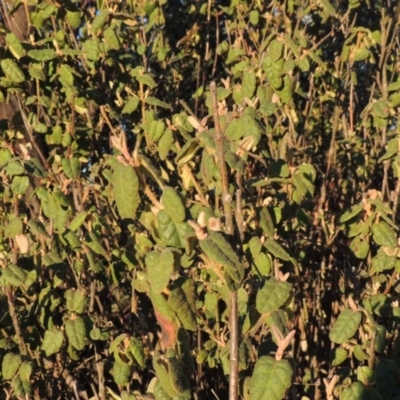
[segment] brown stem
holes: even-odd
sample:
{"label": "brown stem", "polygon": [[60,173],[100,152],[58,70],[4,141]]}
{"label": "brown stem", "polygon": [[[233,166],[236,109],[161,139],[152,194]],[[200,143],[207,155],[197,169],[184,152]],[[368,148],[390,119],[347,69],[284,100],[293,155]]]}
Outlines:
{"label": "brown stem", "polygon": [[5,289],[5,293],[7,298],[8,306],[13,325],[16,335],[16,337],[21,355],[27,355],[27,351],[25,343],[23,339],[21,330],[17,314],[15,308],[14,296],[10,286],[6,286]]}
{"label": "brown stem", "polygon": [[[224,212],[226,228],[225,230],[231,239],[234,232],[231,203],[232,199],[229,192],[228,175],[227,167],[224,156],[224,136],[221,127],[219,117],[217,95],[216,85],[213,81],[210,86],[213,105],[213,111],[215,130],[215,140],[217,151],[218,162],[221,175],[222,200]],[[230,333],[230,365],[229,388],[229,400],[238,400],[238,394],[238,344],[239,335],[238,328],[238,307],[237,290],[230,293],[229,311],[230,319],[229,323]]]}

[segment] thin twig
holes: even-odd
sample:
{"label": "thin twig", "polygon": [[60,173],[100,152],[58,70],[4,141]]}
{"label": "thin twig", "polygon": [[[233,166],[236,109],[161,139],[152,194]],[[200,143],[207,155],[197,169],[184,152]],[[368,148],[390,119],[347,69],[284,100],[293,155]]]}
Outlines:
{"label": "thin twig", "polygon": [[[234,233],[234,229],[231,203],[232,199],[229,192],[228,175],[227,167],[224,156],[224,136],[221,127],[219,117],[217,95],[216,85],[213,81],[210,86],[213,105],[213,111],[215,130],[215,140],[217,151],[218,162],[221,176],[222,201],[224,212],[226,229],[225,230],[231,239]],[[229,311],[230,321],[229,320],[230,332],[230,366],[229,389],[229,400],[237,400],[238,398],[238,348],[239,333],[238,326],[238,307],[237,290],[230,293]]]}

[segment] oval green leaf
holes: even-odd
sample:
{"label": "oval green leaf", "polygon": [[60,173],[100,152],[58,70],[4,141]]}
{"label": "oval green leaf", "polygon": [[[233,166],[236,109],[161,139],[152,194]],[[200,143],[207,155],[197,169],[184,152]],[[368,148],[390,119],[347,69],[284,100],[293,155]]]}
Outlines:
{"label": "oval green leaf", "polygon": [[331,341],[338,344],[342,344],[354,336],[359,326],[362,317],[360,312],[354,312],[349,309],[345,309],[340,313],[329,334],[329,337]]}

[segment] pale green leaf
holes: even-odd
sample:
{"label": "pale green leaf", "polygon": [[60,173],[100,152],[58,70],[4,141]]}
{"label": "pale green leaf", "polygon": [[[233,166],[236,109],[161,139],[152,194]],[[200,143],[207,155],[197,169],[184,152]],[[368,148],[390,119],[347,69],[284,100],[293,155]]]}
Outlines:
{"label": "pale green leaf", "polygon": [[332,342],[339,344],[341,344],[353,337],[357,330],[361,321],[361,312],[354,312],[349,309],[345,309],[340,313],[329,334],[329,337]]}
{"label": "pale green leaf", "polygon": [[24,195],[29,186],[29,178],[26,176],[14,176],[11,187],[14,195]]}
{"label": "pale green leaf", "polygon": [[179,195],[178,195],[176,190],[166,185],[163,189],[163,193],[161,199],[161,201],[164,206],[166,211],[175,223],[179,223],[184,221],[185,217],[185,208]]}
{"label": "pale green leaf", "polygon": [[151,105],[167,109],[171,109],[171,106],[167,103],[151,96],[149,96],[145,99],[145,103]]}
{"label": "pale green leaf", "polygon": [[4,229],[4,234],[5,238],[14,238],[18,235],[23,233],[23,225],[21,219],[17,217],[13,217],[9,222]]}
{"label": "pale green leaf", "polygon": [[0,65],[6,77],[6,78],[15,83],[21,83],[25,81],[25,77],[24,73],[17,63],[14,60],[7,58],[0,61]]}
{"label": "pale green leaf", "polygon": [[131,166],[125,166],[119,163],[115,163],[113,177],[113,187],[114,195],[118,211],[121,218],[135,218],[137,208],[140,200],[138,191],[139,189],[139,184],[137,176],[134,170]]}
{"label": "pale green leaf", "polygon": [[146,272],[147,278],[152,288],[155,293],[160,293],[166,288],[168,284],[173,270],[174,264],[174,255],[170,250],[166,250],[161,253],[157,252],[151,252],[147,255],[145,260],[146,264]]}
{"label": "pale green leaf", "polygon": [[75,231],[79,229],[86,219],[87,213],[86,211],[81,211],[81,212],[77,214],[71,222],[69,228],[71,231]]}
{"label": "pale green leaf", "polygon": [[13,378],[17,372],[22,362],[21,357],[18,355],[12,353],[8,353],[3,357],[2,364],[2,378],[8,380]]}
{"label": "pale green leaf", "polygon": [[32,50],[28,51],[28,56],[33,59],[37,61],[43,62],[52,60],[56,58],[57,54],[55,50],[53,49],[39,49],[35,50]]}
{"label": "pale green leaf", "polygon": [[42,344],[41,348],[45,353],[47,357],[51,356],[53,354],[57,353],[61,348],[63,344],[64,340],[64,336],[63,332],[59,329],[55,328],[53,328],[49,330],[46,330]]}
{"label": "pale green leaf", "polygon": [[71,179],[75,179],[79,177],[80,173],[80,164],[79,159],[75,157],[70,157],[72,158],[63,158],[61,162],[62,164],[63,170],[66,176]]}
{"label": "pale green leaf", "polygon": [[158,230],[160,238],[164,243],[165,245],[174,247],[183,248],[185,247],[185,238],[193,233],[193,230],[190,225],[185,222],[179,223],[175,223],[168,213],[164,209],[157,213]]}
{"label": "pale green leaf", "polygon": [[106,10],[102,10],[96,17],[93,21],[89,29],[92,34],[95,35],[101,30],[106,22],[108,17],[110,13],[110,11]]}
{"label": "pale green leaf", "polygon": [[87,297],[82,292],[78,290],[69,289],[65,292],[64,296],[66,300],[66,306],[67,308],[70,312],[83,313],[87,305]]}
{"label": "pale green leaf", "polygon": [[288,360],[282,360],[278,361],[270,357],[264,356],[257,361],[251,380],[250,393],[251,400],[281,400],[285,398],[285,395],[291,384],[291,379],[293,372]]}
{"label": "pale green leaf", "polygon": [[74,319],[70,319],[65,322],[65,331],[69,341],[70,345],[77,350],[81,350],[85,347],[86,343],[86,330],[84,320],[80,317],[75,317]]}
{"label": "pale green leaf", "polygon": [[130,365],[129,365],[122,361],[116,361],[111,371],[114,378],[115,383],[118,385],[126,385],[131,379],[131,373],[132,373]]}
{"label": "pale green leaf", "polygon": [[394,249],[397,245],[397,238],[396,234],[392,228],[386,223],[386,222],[382,221],[373,225],[372,230],[373,235],[373,239],[375,243],[381,246],[386,246]]}

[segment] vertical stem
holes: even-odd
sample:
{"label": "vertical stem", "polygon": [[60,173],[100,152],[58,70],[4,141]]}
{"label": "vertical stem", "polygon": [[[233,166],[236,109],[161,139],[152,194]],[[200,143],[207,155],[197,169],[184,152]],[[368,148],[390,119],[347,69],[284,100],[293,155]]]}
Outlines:
{"label": "vertical stem", "polygon": [[5,293],[7,298],[8,306],[10,314],[14,328],[21,356],[22,355],[27,355],[27,351],[25,343],[22,334],[17,314],[15,309],[14,296],[10,286],[8,284],[5,288]]}
{"label": "vertical stem", "polygon": [[[229,192],[228,172],[224,156],[224,136],[220,125],[216,85],[213,81],[210,86],[213,105],[213,111],[215,130],[215,140],[217,151],[217,155],[221,177],[222,201],[224,213],[226,229],[225,230],[229,237],[232,238],[234,233],[234,229],[231,204],[232,198]],[[229,400],[238,400],[238,342],[239,338],[238,325],[238,317],[237,290],[230,293],[229,311],[230,319],[229,323],[230,335],[230,365],[229,388]]]}

